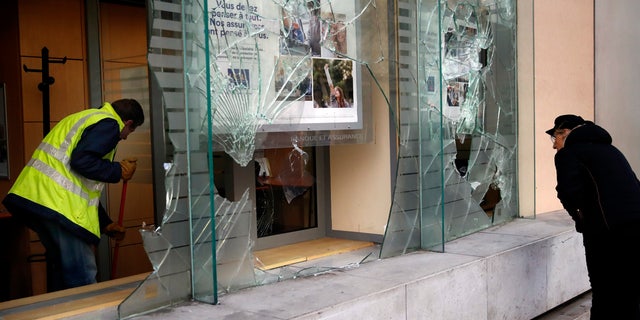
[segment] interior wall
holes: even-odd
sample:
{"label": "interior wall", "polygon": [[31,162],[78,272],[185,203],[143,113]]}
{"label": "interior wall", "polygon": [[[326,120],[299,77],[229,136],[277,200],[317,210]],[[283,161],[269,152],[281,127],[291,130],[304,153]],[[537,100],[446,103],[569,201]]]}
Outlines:
{"label": "interior wall", "polygon": [[[84,109],[87,102],[85,53],[84,16],[84,10],[83,1],[79,0],[58,1],[54,0],[45,0],[41,1],[19,1],[20,44],[21,64],[33,69],[40,69],[42,50],[45,46],[49,50],[49,60],[67,58],[66,63],[49,63],[49,73],[56,81],[49,87],[50,95],[50,113],[51,127],[65,116]],[[29,158],[43,137],[43,103],[42,91],[38,90],[38,85],[42,80],[40,72],[22,72],[22,105],[25,133],[25,159]]]}
{"label": "interior wall", "polygon": [[[32,69],[42,69],[42,50],[45,46],[49,52],[49,59],[59,61],[66,56],[66,63],[49,63],[49,75],[56,80],[49,88],[50,94],[50,128],[67,115],[84,109],[87,102],[85,45],[84,22],[84,6],[82,0],[59,1],[55,0],[44,0],[40,1],[18,1],[19,13],[20,65]],[[24,142],[23,159],[29,159],[43,137],[43,93],[37,88],[42,79],[42,74],[38,72],[27,72],[23,70],[21,74],[22,98],[21,110],[23,121],[23,135],[19,137],[10,137],[12,141]],[[33,232],[31,232],[29,254],[36,255],[35,260],[40,262],[30,262],[33,295],[46,292],[46,273],[45,264],[37,255],[44,254],[44,249]],[[15,172],[16,176],[24,165],[24,160]]]}
{"label": "interior wall", "polygon": [[[330,228],[335,231],[341,231],[383,235],[389,214],[391,203],[391,167],[389,150],[393,150],[390,145],[389,108],[387,101],[378,88],[363,89],[363,94],[371,94],[363,100],[371,103],[374,135],[373,142],[369,144],[343,145],[335,145],[330,148],[330,164],[331,224]],[[380,63],[369,66],[377,77],[377,82],[383,86],[384,92],[389,93],[388,63]],[[377,39],[384,36],[380,35],[371,36],[366,32],[378,32],[378,30],[387,30],[387,20],[380,21],[381,25],[375,28],[364,28],[363,33],[359,37],[363,39]],[[382,47],[383,56],[388,56],[387,47]],[[387,42],[381,38],[381,42],[386,46]],[[380,5],[387,5],[384,0]]]}
{"label": "interior wall", "polygon": [[640,174],[640,152],[638,152],[638,142],[640,138],[640,129],[637,122],[640,117],[640,109],[636,100],[636,95],[640,81],[640,60],[637,53],[640,48],[640,38],[634,23],[637,14],[640,10],[640,2],[636,0],[595,0],[595,66],[595,119],[597,123],[607,129],[613,138],[613,144],[623,152],[635,170],[636,174]]}
{"label": "interior wall", "polygon": [[390,147],[389,130],[389,107],[378,90],[370,90],[373,96],[369,101],[373,101],[374,142],[369,144],[347,145],[338,145],[330,147],[331,207],[331,229],[335,231],[342,231],[383,235],[387,221],[391,204],[390,160],[389,153]]}
{"label": "interior wall", "polygon": [[563,209],[561,203],[557,200],[555,188],[556,184],[554,160],[555,151],[545,131],[553,126],[554,119],[559,115],[569,113],[581,115],[584,119],[594,119],[594,113],[594,0],[536,0],[534,4],[534,72],[535,130],[533,134],[535,142],[535,170],[536,214]]}
{"label": "interior wall", "polygon": [[[134,98],[142,105],[145,116],[144,124],[137,128],[129,137],[118,144],[115,161],[130,157],[137,158],[137,169],[126,190],[122,215],[122,225],[127,228],[127,236],[118,245],[118,257],[113,274],[115,278],[123,277],[152,271],[152,266],[143,247],[141,235],[138,230],[143,223],[149,225],[154,224],[153,182],[151,164],[150,109],[147,67],[147,12],[145,7],[118,4],[103,2],[100,5],[100,37],[102,68],[103,92],[104,100],[111,101],[123,98]],[[108,200],[107,209],[112,220],[118,222],[123,194],[123,183],[107,184]]]}
{"label": "interior wall", "polygon": [[[0,52],[0,83],[5,83],[5,94],[8,141],[9,179],[0,179],[0,195],[5,195],[9,190],[24,162],[24,147],[21,139],[23,135],[22,116],[21,108],[15,106],[22,105],[20,75],[22,71],[20,63],[18,17],[18,0],[13,0],[0,1],[0,41],[2,45]],[[0,240],[3,244],[0,248],[0,301],[15,299],[31,295],[32,291],[30,285],[31,280],[27,262],[29,233],[26,227],[16,223],[0,204]]]}
{"label": "interior wall", "polygon": [[[3,48],[0,52],[0,81],[7,84],[7,112],[9,136],[10,180],[0,180],[1,196],[5,195],[43,137],[43,94],[37,87],[42,81],[42,72],[25,72],[23,66],[32,69],[42,69],[42,48],[47,47],[50,61],[61,61],[66,58],[65,63],[49,63],[49,74],[55,81],[50,87],[50,128],[67,115],[89,107],[86,45],[84,0],[66,0],[12,1],[2,1],[0,8],[2,21],[1,34]],[[42,257],[44,250],[35,233],[25,228],[24,236],[18,234],[7,241],[20,251],[11,253],[10,260],[1,262],[11,267],[11,298],[40,294],[46,292],[46,274],[45,263]],[[133,41],[131,37],[121,38],[136,43],[111,50],[114,54],[109,57],[126,56],[122,61],[139,58],[126,54],[132,49],[142,47],[142,64],[146,71],[146,10],[142,8],[136,17],[127,16],[116,22],[126,28],[132,28],[132,22],[139,23],[138,32],[128,32],[129,36],[138,35]],[[128,234],[128,240],[139,240],[127,242],[121,260],[127,263],[120,268],[119,275],[128,275],[151,271],[151,267],[142,247],[138,233],[132,230]],[[131,201],[132,209],[138,212],[151,212],[145,220],[153,224],[152,190],[150,169],[139,169],[138,175],[149,181],[149,187],[141,192],[132,191],[132,198],[147,199],[152,208],[142,206],[148,201]],[[3,228],[9,221],[5,218],[0,221]],[[148,150],[149,140],[147,133],[146,140]],[[140,221],[133,220],[137,227]],[[147,84],[146,76],[142,81]]]}
{"label": "interior wall", "polygon": [[14,107],[22,105],[21,86],[20,77],[21,71],[18,20],[18,6],[17,1],[0,1],[0,40],[2,43],[2,50],[0,50],[0,81],[6,85],[5,91],[7,119],[11,119],[11,121],[7,121],[8,137],[9,163],[10,167],[9,172],[9,180],[0,179],[0,194],[6,194],[17,176],[17,172],[22,168],[24,161],[24,154],[22,141],[16,138],[23,136],[22,115],[21,109]]}

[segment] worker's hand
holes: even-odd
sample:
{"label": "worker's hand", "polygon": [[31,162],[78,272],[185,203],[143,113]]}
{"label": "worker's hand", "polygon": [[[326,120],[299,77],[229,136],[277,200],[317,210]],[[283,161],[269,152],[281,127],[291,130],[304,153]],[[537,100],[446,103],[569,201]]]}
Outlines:
{"label": "worker's hand", "polygon": [[106,234],[117,241],[120,241],[124,239],[126,232],[126,228],[125,228],[114,222],[105,227],[104,232]]}
{"label": "worker's hand", "polygon": [[127,158],[120,161],[120,164],[122,172],[122,180],[126,182],[127,181],[131,179],[133,175],[136,170],[137,164],[137,158]]}

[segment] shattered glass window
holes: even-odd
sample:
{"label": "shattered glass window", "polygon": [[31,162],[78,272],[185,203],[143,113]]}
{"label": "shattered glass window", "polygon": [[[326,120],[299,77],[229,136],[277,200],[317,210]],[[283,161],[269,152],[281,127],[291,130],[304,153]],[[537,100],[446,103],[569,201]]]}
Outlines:
{"label": "shattered glass window", "polygon": [[[166,210],[159,226],[149,226],[140,230],[155,271],[119,308],[121,318],[191,299],[216,304],[219,295],[245,288],[294,278],[356,267],[362,262],[399,255],[416,250],[446,251],[445,242],[517,217],[516,181],[517,117],[515,36],[516,32],[515,0],[379,1],[356,0],[190,1],[177,2],[154,0],[149,2],[151,37],[149,59],[154,94],[165,110],[161,123],[164,133]],[[251,176],[251,183],[222,184],[221,170],[235,170],[237,175],[254,162],[257,177],[267,177],[268,166],[263,159],[268,150],[284,150],[279,174],[270,176],[280,183],[287,203],[306,195],[318,179],[315,171],[309,169],[315,147],[348,144],[372,143],[376,120],[393,124],[390,155],[395,155],[392,203],[382,242],[377,252],[338,266],[283,267],[271,270],[261,269],[254,256],[255,237],[274,229],[268,210],[257,214],[262,204],[255,198],[262,192]],[[373,119],[373,106],[383,104],[389,119]]]}
{"label": "shattered glass window", "polygon": [[[400,94],[400,135],[397,181],[381,256],[388,257],[420,249],[445,251],[445,242],[517,217],[516,178],[517,116],[515,36],[516,32],[515,1],[449,1],[423,1],[416,3],[400,3],[398,36],[400,43],[413,46],[418,56],[399,54],[400,87],[410,92],[416,92],[415,96]],[[417,39],[411,35],[420,34]]]}

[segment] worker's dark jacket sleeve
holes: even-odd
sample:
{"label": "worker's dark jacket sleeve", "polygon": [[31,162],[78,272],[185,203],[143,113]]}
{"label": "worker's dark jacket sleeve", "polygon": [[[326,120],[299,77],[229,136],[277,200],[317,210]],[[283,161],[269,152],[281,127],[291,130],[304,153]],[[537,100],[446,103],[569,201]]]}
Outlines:
{"label": "worker's dark jacket sleeve", "polygon": [[103,158],[107,154],[115,149],[120,139],[120,130],[116,121],[112,119],[105,119],[85,129],[81,138],[71,154],[70,166],[77,173],[89,179],[109,183],[117,183],[121,178],[121,169],[120,164]]}
{"label": "worker's dark jacket sleeve", "polygon": [[[120,139],[119,134],[120,130],[116,121],[112,119],[105,119],[85,129],[81,138],[72,153],[70,163],[71,168],[79,174],[90,179],[110,183],[117,183],[121,178],[121,169],[119,163],[102,158],[116,147]],[[101,204],[98,206],[98,213],[100,226],[100,230],[104,230],[106,226],[113,222]]]}

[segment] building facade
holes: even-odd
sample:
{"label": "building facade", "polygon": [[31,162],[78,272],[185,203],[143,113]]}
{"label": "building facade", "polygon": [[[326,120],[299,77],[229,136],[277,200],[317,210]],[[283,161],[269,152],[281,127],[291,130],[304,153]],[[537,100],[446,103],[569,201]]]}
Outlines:
{"label": "building facade", "polygon": [[[155,261],[151,284],[168,283],[165,294],[154,296],[169,303],[184,294],[205,302],[216,303],[220,294],[288,278],[255,263],[255,251],[335,235],[348,239],[363,239],[380,243],[380,259],[420,250],[445,251],[445,242],[517,218],[517,94],[516,53],[517,15],[515,2],[404,2],[398,3],[297,1],[280,4],[262,3],[197,2],[180,5],[155,0],[152,5],[149,57],[152,104],[165,112],[164,126],[153,131],[156,162],[165,155],[164,172],[156,171],[156,182],[162,182],[168,196],[161,225],[141,232],[150,257],[164,257]],[[135,310],[135,305],[163,304],[137,295],[122,310]],[[341,150],[353,150],[341,161]],[[376,163],[375,171],[364,163]]]}
{"label": "building facade", "polygon": [[[192,297],[214,303],[223,293],[280,280],[255,265],[254,252],[327,237],[380,243],[379,257],[390,257],[417,250],[446,251],[446,242],[518,217],[534,218],[538,214],[561,208],[554,195],[553,151],[543,133],[558,113],[574,113],[612,125],[635,114],[628,102],[600,82],[620,77],[598,60],[615,55],[610,45],[596,45],[592,30],[618,30],[607,16],[613,12],[620,14],[624,5],[590,1],[569,1],[558,5],[551,1],[481,1],[475,4],[454,1],[378,2],[297,1],[271,5],[255,2],[175,2],[153,1],[136,6],[121,2],[67,1],[63,7],[53,2],[14,1],[3,5],[16,17],[5,20],[4,38],[11,39],[1,61],[7,105],[18,105],[22,108],[7,108],[7,118],[23,120],[8,123],[8,179],[0,185],[6,191],[38,142],[42,129],[40,79],[37,73],[23,72],[22,65],[37,68],[45,46],[54,57],[66,56],[68,63],[53,66],[52,123],[72,111],[120,97],[134,96],[148,106],[148,126],[132,145],[118,150],[121,156],[134,154],[142,159],[128,202],[130,243],[127,261],[143,262],[118,267],[124,275],[153,271],[156,280],[169,284],[172,292],[155,301],[124,300],[122,312],[136,313],[149,306]],[[330,84],[342,86],[349,108],[334,108]],[[74,37],[47,37],[47,31],[65,21]],[[119,186],[112,186],[108,198],[113,217],[117,215]],[[605,113],[602,101],[612,101],[625,112]],[[628,130],[620,133],[623,152],[636,133]],[[44,270],[30,261],[31,279]],[[45,19],[53,6],[66,15]],[[110,258],[108,246],[100,251],[105,262]],[[150,259],[143,259],[143,242]],[[136,21],[136,28],[121,21]],[[32,245],[26,252],[38,252]]]}

